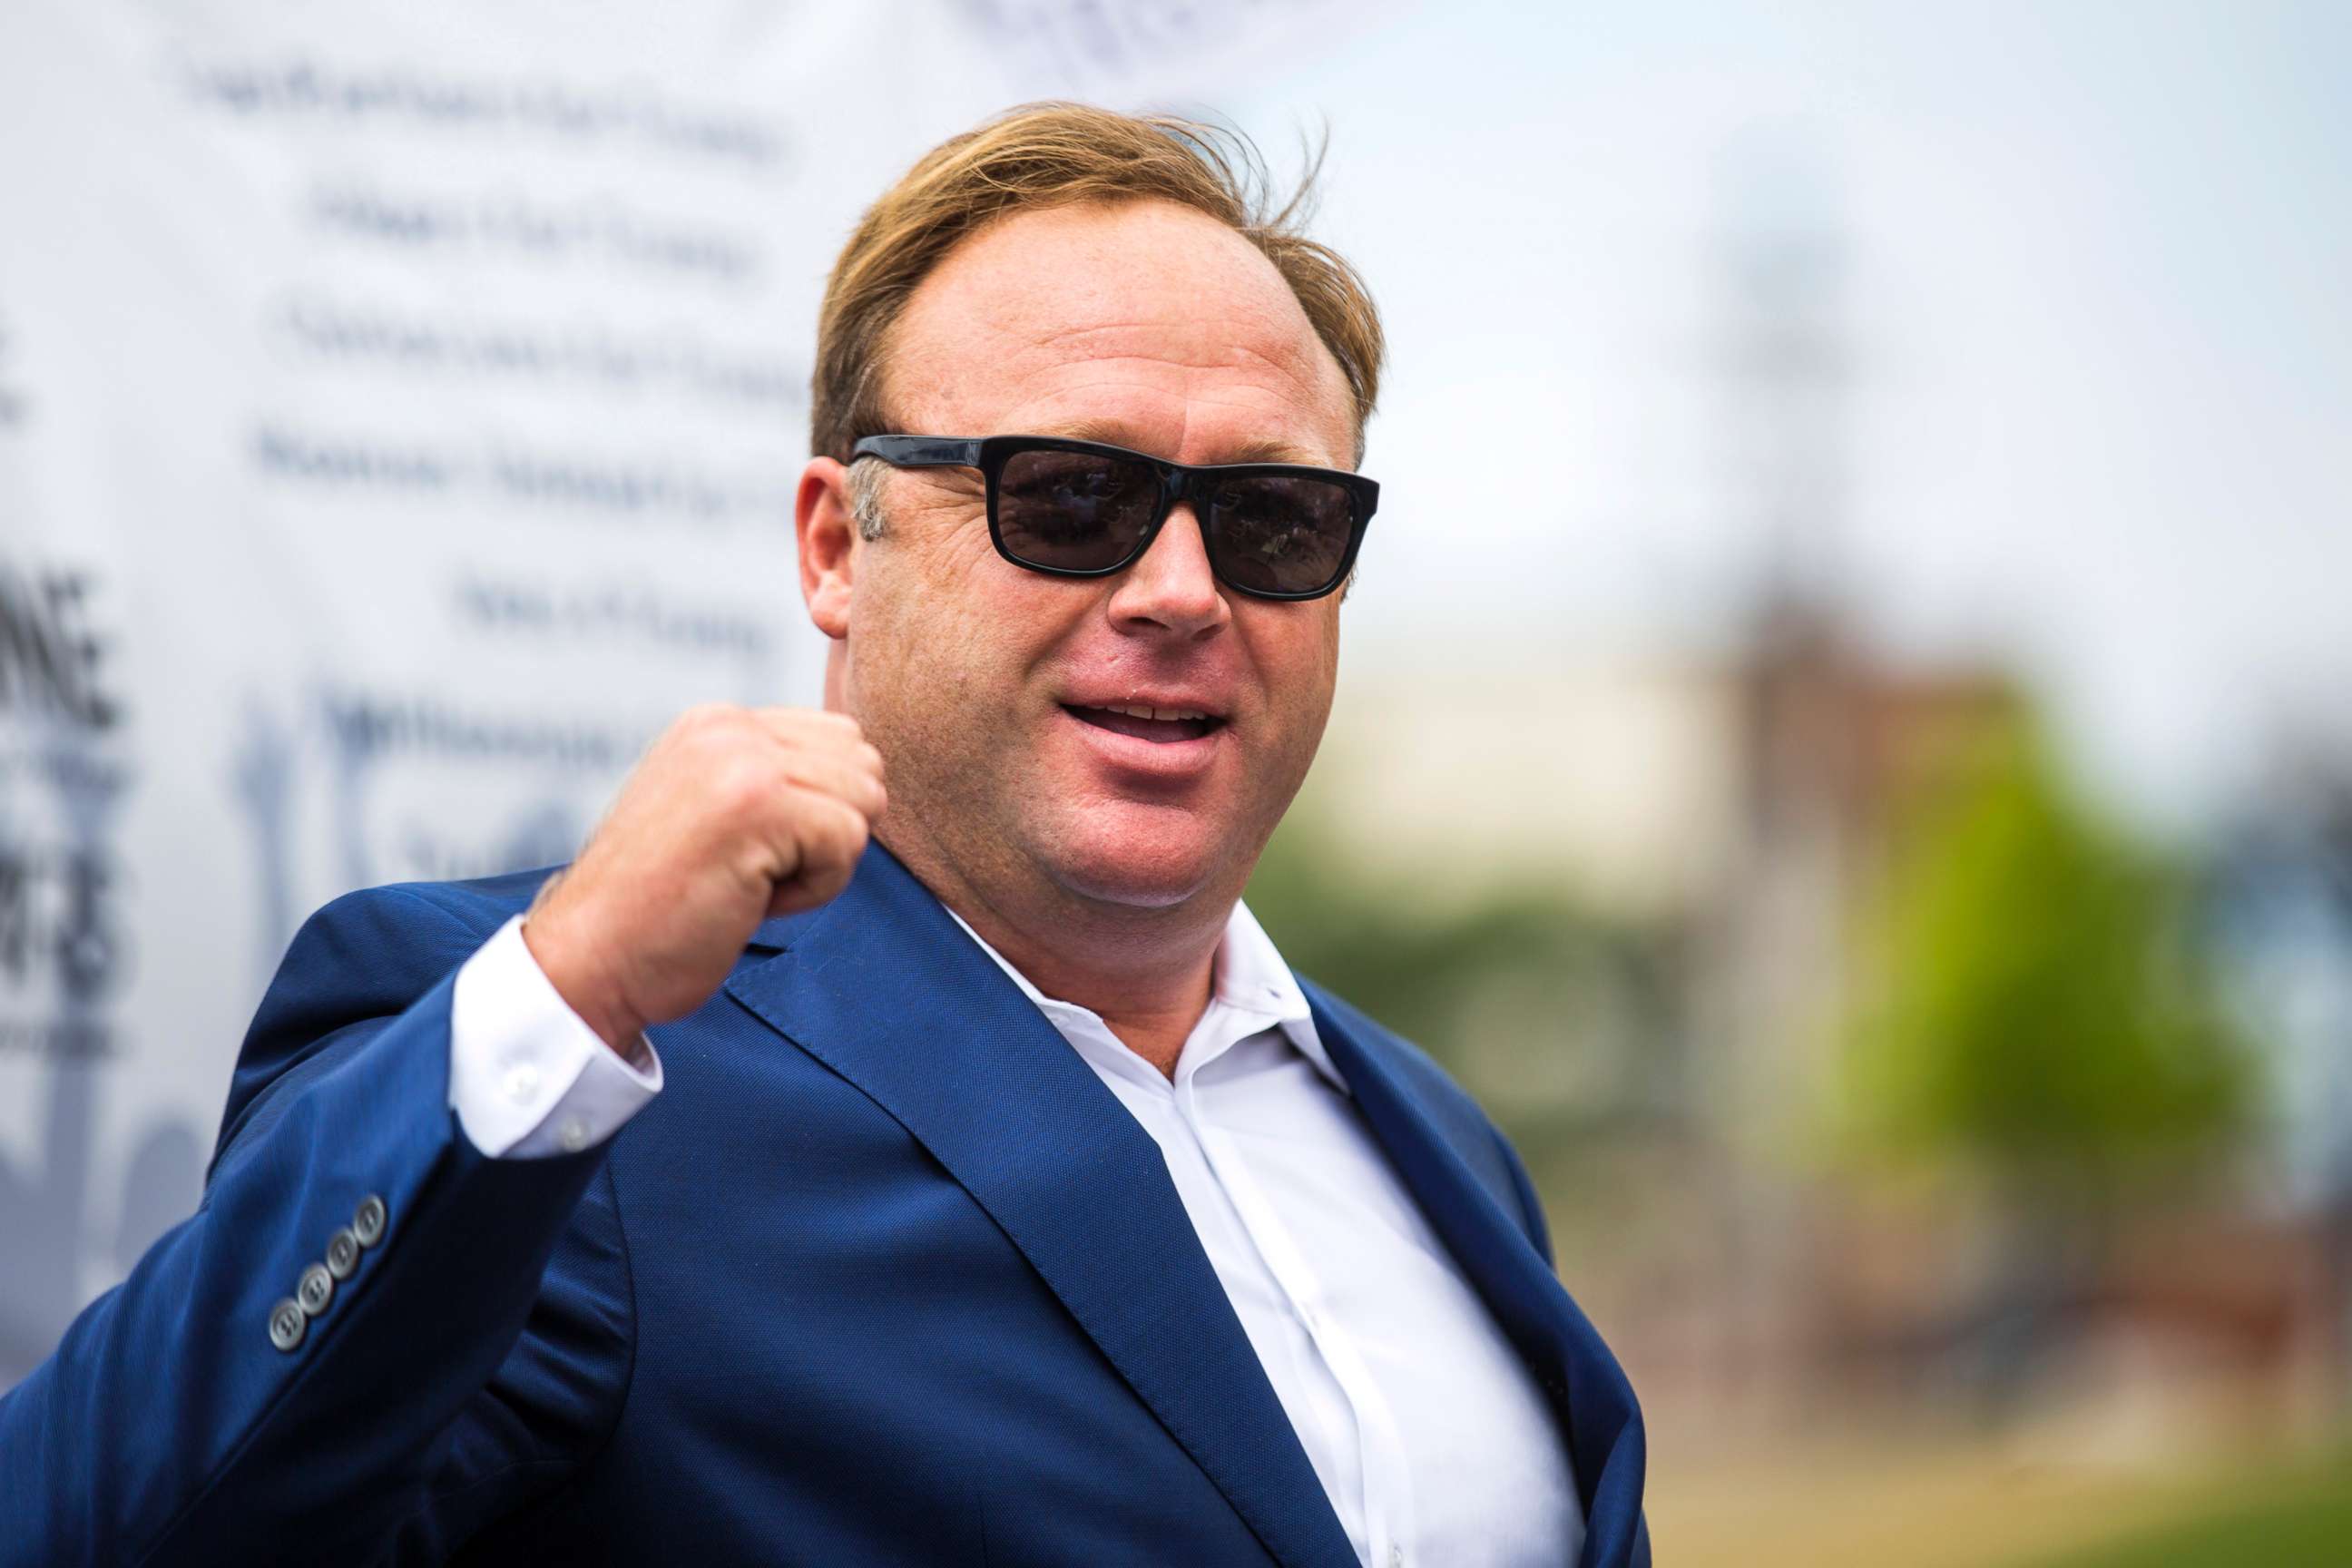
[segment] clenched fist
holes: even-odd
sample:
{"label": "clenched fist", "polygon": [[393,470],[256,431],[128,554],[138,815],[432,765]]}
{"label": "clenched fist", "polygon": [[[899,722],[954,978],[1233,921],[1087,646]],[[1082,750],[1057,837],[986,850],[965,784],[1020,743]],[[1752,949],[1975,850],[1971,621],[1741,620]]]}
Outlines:
{"label": "clenched fist", "polygon": [[710,705],[686,711],[649,747],[574,863],[541,888],[526,918],[522,935],[534,958],[569,1005],[616,1049],[626,1049],[645,1026],[691,1013],[715,992],[762,919],[822,904],[846,886],[886,803],[881,756],[847,715],[820,710]]}

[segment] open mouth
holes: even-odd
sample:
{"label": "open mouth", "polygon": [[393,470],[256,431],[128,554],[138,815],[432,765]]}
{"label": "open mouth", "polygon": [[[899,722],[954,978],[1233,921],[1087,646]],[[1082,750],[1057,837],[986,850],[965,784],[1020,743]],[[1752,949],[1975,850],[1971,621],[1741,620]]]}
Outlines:
{"label": "open mouth", "polygon": [[1065,710],[1081,721],[1121,734],[1155,742],[1167,743],[1201,739],[1223,725],[1224,718],[1192,710],[1156,709],[1138,703],[1094,707],[1065,704]]}

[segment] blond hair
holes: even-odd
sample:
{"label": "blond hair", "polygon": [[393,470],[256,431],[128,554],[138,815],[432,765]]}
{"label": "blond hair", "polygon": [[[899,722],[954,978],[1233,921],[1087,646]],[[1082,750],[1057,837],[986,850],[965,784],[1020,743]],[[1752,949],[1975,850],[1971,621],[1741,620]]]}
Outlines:
{"label": "blond hair", "polygon": [[891,331],[915,289],[959,242],[1007,215],[1076,204],[1160,199],[1195,209],[1234,229],[1268,258],[1289,286],[1350,388],[1359,463],[1385,352],[1377,310],[1360,277],[1340,255],[1303,234],[1322,157],[1312,157],[1295,193],[1278,209],[1272,205],[1265,165],[1254,146],[1240,132],[1170,115],[1134,116],[1071,102],[1043,102],[1018,107],[931,150],[867,210],[834,265],[821,307],[812,394],[812,451],[846,462],[857,438],[884,432],[882,374]]}

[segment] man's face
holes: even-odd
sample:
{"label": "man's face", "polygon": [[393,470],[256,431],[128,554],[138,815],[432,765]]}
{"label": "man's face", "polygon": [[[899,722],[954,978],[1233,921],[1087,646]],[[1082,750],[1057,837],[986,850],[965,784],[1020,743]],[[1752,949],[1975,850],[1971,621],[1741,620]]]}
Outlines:
{"label": "man's face", "polygon": [[[1180,505],[1139,561],[1108,579],[1063,579],[1014,567],[993,551],[976,470],[895,470],[887,477],[885,536],[855,547],[842,696],[887,759],[891,801],[885,840],[918,833],[981,893],[1046,881],[1086,900],[1149,908],[1237,896],[1265,842],[1304,778],[1326,723],[1336,678],[1339,598],[1270,603],[1229,590],[1213,577],[1194,512]],[[1143,202],[1026,213],[994,225],[956,249],[917,289],[895,330],[883,401],[902,432],[960,437],[1015,433],[1083,436],[1190,464],[1274,459],[1351,467],[1353,408],[1344,377],[1276,270],[1244,240],[1208,216],[1167,203]],[[1207,713],[1207,722],[1139,721],[1106,710],[1116,705]]]}

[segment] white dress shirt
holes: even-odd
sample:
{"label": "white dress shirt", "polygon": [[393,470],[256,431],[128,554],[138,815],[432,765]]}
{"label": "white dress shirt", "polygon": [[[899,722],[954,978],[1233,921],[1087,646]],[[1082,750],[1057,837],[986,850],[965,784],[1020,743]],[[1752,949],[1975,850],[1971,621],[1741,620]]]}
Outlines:
{"label": "white dress shirt", "polygon": [[[1569,1455],[1535,1382],[1385,1160],[1317,1036],[1304,995],[1255,919],[1237,902],[1217,954],[1213,999],[1181,1049],[1172,1080],[1127,1047],[1091,1010],[1045,996],[975,933],[971,933],[1160,1145],[1174,1184],[1206,1253],[1360,1561],[1370,1568],[1497,1568],[1573,1563],[1584,1527]],[[503,928],[460,972],[453,1002],[451,1100],[467,1136],[487,1154],[530,1157],[584,1147],[609,1135],[659,1089],[659,1066],[641,1037],[637,1068],[622,1061],[563,1004],[520,940],[519,920]]]}

